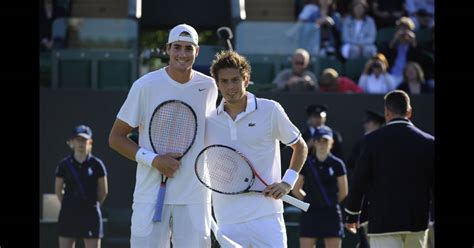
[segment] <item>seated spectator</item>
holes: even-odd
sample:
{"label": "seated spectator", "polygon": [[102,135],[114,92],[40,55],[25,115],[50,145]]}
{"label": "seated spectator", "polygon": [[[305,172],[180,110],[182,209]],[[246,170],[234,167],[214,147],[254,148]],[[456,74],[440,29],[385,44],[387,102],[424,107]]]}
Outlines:
{"label": "seated spectator", "polygon": [[433,79],[434,62],[432,58],[421,50],[417,45],[415,33],[413,32],[414,28],[414,23],[409,17],[402,17],[397,22],[397,29],[393,37],[388,46],[381,50],[383,54],[385,54],[391,67],[389,69],[390,74],[394,77],[396,84],[400,84],[403,79],[403,70],[408,60],[409,61],[414,61],[419,63],[422,67],[427,79]]}
{"label": "seated spectator", "polygon": [[375,44],[376,34],[377,30],[373,18],[367,15],[368,7],[367,3],[363,0],[353,0],[350,10],[352,10],[351,14],[344,20],[342,30],[342,44],[341,50],[342,56],[346,59],[353,59],[363,57],[372,57],[377,51]]}
{"label": "seated spectator", "polygon": [[412,18],[404,16],[400,18],[396,21],[396,27],[397,31],[400,30],[407,30],[414,31],[415,29],[415,23],[414,23]]}
{"label": "seated spectator", "polygon": [[304,48],[311,54],[331,57],[336,55],[339,47],[340,39],[339,34],[341,26],[340,14],[335,10],[335,6],[331,0],[309,0],[301,12],[298,16],[298,24],[312,24],[310,25],[297,25],[298,29],[300,29],[299,38],[300,47]]}
{"label": "seated spectator", "polygon": [[379,53],[373,57],[366,63],[363,71],[358,83],[364,92],[374,94],[384,94],[390,91],[395,89],[397,86],[392,76],[387,71],[389,65],[386,58],[383,54]]}
{"label": "seated spectator", "polygon": [[326,68],[322,73],[320,79],[320,92],[327,92],[350,93],[362,93],[363,91],[358,85],[349,78],[343,76],[339,76],[336,70],[330,68]]}
{"label": "seated spectator", "polygon": [[395,25],[396,20],[405,15],[404,4],[405,0],[373,0],[371,6],[377,28],[390,27]]}
{"label": "seated spectator", "polygon": [[66,16],[66,10],[62,7],[57,4],[56,1],[50,0],[40,0],[40,8],[39,12],[40,24],[39,40],[40,44],[40,51],[50,51],[53,47],[53,42],[52,31],[53,21],[57,18]]}
{"label": "seated spectator", "polygon": [[408,16],[414,20],[415,26],[415,30],[427,28],[432,28],[434,25],[434,0],[406,0],[405,4]]}
{"label": "seated spectator", "polygon": [[309,53],[304,49],[298,48],[294,53],[292,59],[292,69],[285,69],[279,72],[273,81],[273,84],[276,84],[277,90],[286,91],[296,91],[300,90],[307,91],[314,91],[318,89],[318,86],[316,77],[308,68],[310,57]]}
{"label": "seated spectator", "polygon": [[432,93],[432,88],[425,82],[423,70],[419,64],[415,62],[408,62],[404,69],[403,78],[403,82],[399,85],[397,89],[402,90],[409,94],[417,94]]}
{"label": "seated spectator", "polygon": [[331,57],[335,58],[340,56],[338,53],[340,45],[341,19],[340,13],[336,11],[336,6],[332,0],[319,0],[320,14],[321,17],[317,20],[316,19],[316,23],[320,28],[320,49],[318,55],[324,57]]}
{"label": "seated spectator", "polygon": [[315,24],[317,18],[316,14],[320,12],[319,11],[318,0],[307,0],[303,8],[299,14],[297,18],[297,23],[289,30],[284,34],[289,38],[297,37],[298,41],[298,46],[306,50],[313,55],[317,55],[319,52],[320,41],[319,28]]}

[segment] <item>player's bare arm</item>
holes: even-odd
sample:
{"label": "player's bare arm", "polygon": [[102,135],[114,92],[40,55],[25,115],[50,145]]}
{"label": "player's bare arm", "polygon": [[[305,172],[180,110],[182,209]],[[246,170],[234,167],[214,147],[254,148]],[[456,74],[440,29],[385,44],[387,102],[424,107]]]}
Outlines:
{"label": "player's bare arm", "polygon": [[303,189],[304,181],[304,176],[300,174],[296,182],[294,187],[291,191],[294,196],[298,199],[300,200],[304,200],[305,195],[306,197],[306,193]]}
{"label": "player's bare arm", "polygon": [[135,161],[135,155],[139,148],[137,144],[126,136],[134,129],[125,122],[117,118],[114,123],[111,131],[109,135],[109,146],[123,156],[131,160]]}
{"label": "player's bare arm", "polygon": [[[139,146],[127,136],[134,128],[130,126],[125,122],[117,118],[113,126],[109,136],[109,146],[116,151],[125,157],[131,160],[135,161],[135,157],[138,150]],[[180,163],[176,158],[183,156],[180,154],[169,153],[171,154],[161,155],[163,156],[157,156],[153,159],[152,166],[157,169],[161,172],[167,177],[171,177],[179,167]]]}
{"label": "player's bare arm", "polygon": [[305,162],[307,157],[308,151],[308,149],[306,143],[301,136],[298,141],[292,145],[290,146],[293,150],[292,157],[291,157],[289,169],[291,169],[299,173]]}
{"label": "player's bare arm", "polygon": [[[294,172],[299,173],[307,157],[308,149],[306,144],[302,137],[300,137],[297,142],[290,146],[293,150],[292,157],[291,157],[289,169],[293,170]],[[274,183],[266,187],[263,193],[267,196],[271,196],[276,199],[280,199],[283,196],[287,194],[291,191],[291,185],[283,181],[278,183]]]}

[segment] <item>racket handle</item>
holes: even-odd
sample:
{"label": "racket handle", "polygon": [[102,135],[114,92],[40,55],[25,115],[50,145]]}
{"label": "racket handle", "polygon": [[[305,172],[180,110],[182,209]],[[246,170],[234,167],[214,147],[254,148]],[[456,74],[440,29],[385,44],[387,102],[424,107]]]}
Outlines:
{"label": "racket handle", "polygon": [[227,248],[242,248],[242,246],[228,238],[228,237],[222,234],[213,218],[211,216],[211,230],[213,231],[214,235],[220,246],[220,247]]}
{"label": "racket handle", "polygon": [[161,183],[160,186],[158,193],[157,203],[155,207],[155,212],[153,218],[153,222],[160,222],[162,218],[162,214],[164,202],[164,198],[166,191],[166,185],[165,183]]}
{"label": "racket handle", "polygon": [[309,208],[310,204],[303,201],[297,199],[293,197],[288,195],[284,195],[281,199],[286,202],[304,211],[305,212],[307,212],[308,208]]}

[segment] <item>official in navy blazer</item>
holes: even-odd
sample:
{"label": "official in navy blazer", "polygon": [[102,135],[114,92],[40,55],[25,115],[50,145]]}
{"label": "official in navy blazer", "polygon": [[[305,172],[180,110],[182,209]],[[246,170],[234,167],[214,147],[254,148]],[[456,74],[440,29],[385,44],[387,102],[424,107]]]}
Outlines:
{"label": "official in navy blazer", "polygon": [[385,94],[385,126],[365,136],[360,156],[357,160],[352,182],[346,204],[345,212],[347,213],[346,226],[349,230],[355,233],[359,226],[358,219],[360,213],[361,203],[366,194],[370,195],[368,223],[368,234],[371,248],[409,247],[413,248],[426,246],[429,218],[430,204],[432,200],[434,183],[434,137],[416,127],[410,120],[412,113],[409,96],[403,91],[395,90]]}

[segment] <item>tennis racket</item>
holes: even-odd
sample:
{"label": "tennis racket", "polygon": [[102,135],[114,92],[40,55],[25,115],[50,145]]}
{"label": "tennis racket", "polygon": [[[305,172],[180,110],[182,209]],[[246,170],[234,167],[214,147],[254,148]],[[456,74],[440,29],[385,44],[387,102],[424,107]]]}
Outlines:
{"label": "tennis racket", "polygon": [[[185,155],[193,144],[197,133],[197,119],[194,110],[185,102],[178,100],[170,100],[162,103],[156,107],[151,118],[149,128],[149,134],[150,142],[154,152],[159,155],[162,155],[170,153],[180,153]],[[161,221],[163,204],[166,191],[166,187],[167,177],[162,174],[161,177],[161,182],[158,194],[158,198],[153,219],[154,223]]]}
{"label": "tennis racket", "polygon": [[[251,189],[256,178],[266,186],[269,186],[258,174],[248,159],[242,154],[233,148],[223,145],[211,145],[203,149],[199,154],[195,161],[195,172],[199,181],[208,188],[218,193],[231,195],[250,192],[262,192],[262,190]],[[301,209],[306,212],[310,204],[306,203],[288,195],[284,195],[281,199],[286,202]]]}

